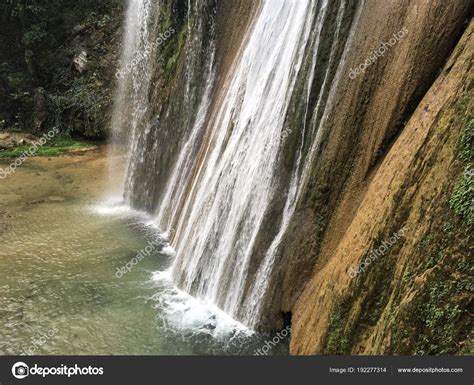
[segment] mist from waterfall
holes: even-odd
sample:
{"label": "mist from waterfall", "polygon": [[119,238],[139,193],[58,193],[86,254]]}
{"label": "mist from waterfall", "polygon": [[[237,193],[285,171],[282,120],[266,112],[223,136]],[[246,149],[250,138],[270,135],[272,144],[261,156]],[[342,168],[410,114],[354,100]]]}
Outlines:
{"label": "mist from waterfall", "polygon": [[[145,51],[147,44],[149,44],[154,26],[153,20],[154,10],[153,2],[149,0],[129,1],[126,13],[122,53],[119,66],[124,67],[135,60],[134,68],[125,75],[119,76],[121,68],[117,70],[116,77],[117,79],[112,118],[112,130],[109,148],[108,165],[110,179],[114,181],[108,194],[114,200],[118,200],[123,195],[127,170],[130,161],[135,158],[130,155],[136,150],[135,146],[137,142],[136,137],[148,109],[147,91],[150,87],[153,70],[153,60],[151,55],[143,56],[139,54]],[[124,161],[117,161],[118,156],[126,154]],[[122,176],[117,182],[116,174]]]}

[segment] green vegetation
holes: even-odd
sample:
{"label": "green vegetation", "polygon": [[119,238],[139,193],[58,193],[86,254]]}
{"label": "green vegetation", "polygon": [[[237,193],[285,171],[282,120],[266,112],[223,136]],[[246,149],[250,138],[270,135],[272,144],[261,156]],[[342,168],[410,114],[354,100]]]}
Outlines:
{"label": "green vegetation", "polygon": [[[5,38],[0,39],[0,130],[31,132],[42,132],[56,126],[62,134],[67,135],[73,132],[87,137],[104,138],[110,121],[109,116],[118,42],[123,13],[123,2],[119,0],[83,0],[79,1],[69,0],[10,0],[0,4],[0,35]],[[77,59],[84,52],[84,68],[78,66]]]}
{"label": "green vegetation", "polygon": [[417,298],[409,308],[404,309],[400,323],[400,327],[395,330],[393,335],[394,345],[394,354],[416,354],[420,355],[437,354],[455,354],[462,353],[467,345],[468,334],[472,328],[472,321],[468,313],[472,313],[472,301],[474,290],[472,279],[474,268],[468,257],[472,246],[470,227],[462,226],[462,219],[456,216],[446,205],[442,209],[444,214],[437,215],[439,219],[421,239],[415,249],[417,257],[413,261],[420,261],[411,267],[410,272],[406,269],[407,279],[404,284],[414,285],[410,278],[424,276],[418,282],[421,286]]}
{"label": "green vegetation", "polygon": [[[43,146],[39,146],[33,156],[54,156],[66,153],[75,150],[82,148],[89,148],[93,147],[92,145],[87,143],[64,137],[59,137],[53,139],[49,141]],[[22,145],[24,146],[19,146],[12,149],[4,150],[0,150],[0,158],[15,158],[19,157],[30,149],[32,145]]]}
{"label": "green vegetation", "polygon": [[163,33],[172,28],[174,32],[165,42],[165,43],[161,48],[160,58],[164,72],[165,78],[169,81],[176,72],[178,62],[181,54],[184,50],[187,34],[187,22],[192,22],[192,20],[187,21],[187,7],[182,4],[177,3],[175,11],[170,7],[163,9],[162,20],[162,33]]}
{"label": "green vegetation", "polygon": [[473,283],[466,279],[458,282],[454,280],[449,279],[442,281],[433,281],[427,291],[427,295],[421,306],[417,315],[419,321],[424,327],[418,337],[415,352],[422,355],[431,354],[453,354],[457,351],[456,342],[458,341],[460,332],[466,330],[462,322],[459,322],[464,311],[459,304],[453,303],[452,298],[466,291],[473,291]]}
{"label": "green vegetation", "polygon": [[163,57],[166,62],[165,67],[165,73],[167,78],[171,78],[175,72],[177,63],[180,55],[183,51],[184,45],[186,38],[186,32],[185,28],[183,28],[172,37],[163,52]]}
{"label": "green vegetation", "polygon": [[454,233],[454,227],[451,223],[447,222],[442,225],[442,230],[435,235],[430,233],[424,236],[416,247],[416,251],[422,255],[421,260],[425,261],[420,273],[436,266],[442,261],[445,256],[445,251],[452,240]]}
{"label": "green vegetation", "polygon": [[450,206],[454,211],[457,214],[464,218],[469,226],[474,224],[474,139],[474,119],[471,119],[462,135],[460,143],[459,157],[464,163],[464,167],[463,174],[455,186],[449,201]]}
{"label": "green vegetation", "polygon": [[474,119],[471,119],[469,123],[463,133],[461,139],[460,148],[460,152],[459,157],[465,162],[469,163],[474,161]]}
{"label": "green vegetation", "polygon": [[467,173],[472,169],[465,169],[465,174],[457,183],[450,199],[450,205],[454,212],[459,215],[466,219],[468,225],[474,225],[474,174],[472,177]]}
{"label": "green vegetation", "polygon": [[348,333],[345,327],[347,321],[345,315],[349,312],[348,306],[342,304],[335,306],[334,312],[331,316],[329,320],[328,329],[328,333],[326,336],[326,341],[324,350],[324,354],[329,355],[339,355],[350,354],[351,342],[348,337]]}

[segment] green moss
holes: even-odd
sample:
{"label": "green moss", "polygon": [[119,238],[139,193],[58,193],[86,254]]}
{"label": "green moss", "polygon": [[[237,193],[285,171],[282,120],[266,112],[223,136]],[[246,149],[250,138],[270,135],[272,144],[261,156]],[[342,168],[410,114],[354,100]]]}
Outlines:
{"label": "green moss", "polygon": [[346,330],[347,316],[349,308],[346,302],[344,302],[336,306],[333,314],[331,315],[328,326],[328,332],[326,336],[325,348],[323,349],[324,354],[331,355],[339,355],[350,354],[351,342],[348,331]]}
{"label": "green moss", "polygon": [[[439,220],[432,223],[429,230],[419,241],[415,248],[413,263],[407,267],[402,278],[404,294],[402,298],[406,298],[407,290],[414,290],[418,293],[412,302],[408,302],[402,306],[396,306],[399,312],[396,316],[391,335],[391,354],[413,355],[442,354],[465,354],[467,336],[472,327],[472,322],[469,313],[473,313],[471,300],[474,289],[472,278],[474,267],[469,259],[472,242],[471,233],[468,227],[462,225],[463,221],[451,211],[447,205],[443,205],[438,213],[433,216]],[[397,298],[395,303],[400,304],[401,298]],[[423,277],[416,281],[415,277]],[[408,289],[408,285],[413,289]]]}
{"label": "green moss", "polygon": [[406,269],[403,274],[402,279],[403,284],[411,284],[413,281],[415,277],[415,273],[412,271],[408,269]]}
{"label": "green moss", "polygon": [[[62,154],[81,148],[89,148],[93,146],[83,142],[68,138],[58,137],[46,143],[44,146],[38,147],[36,151],[33,156],[54,156]],[[4,150],[0,151],[0,158],[16,158],[27,152],[31,147],[30,145],[26,145],[22,146],[19,146],[12,149]]]}
{"label": "green moss", "polygon": [[472,291],[473,285],[467,280],[463,280],[459,282],[452,280],[445,280],[443,281],[433,281],[427,290],[427,294],[421,306],[417,315],[418,319],[423,326],[421,334],[419,334],[415,352],[422,355],[429,354],[454,354],[457,350],[456,343],[459,339],[459,335],[465,330],[462,323],[458,322],[461,318],[464,311],[460,305],[452,301],[453,297],[463,292]]}
{"label": "green moss", "polygon": [[442,250],[436,250],[429,256],[425,263],[424,269],[426,270],[431,268],[437,265],[440,260],[444,257],[444,251]]}
{"label": "green moss", "polygon": [[474,275],[474,265],[468,261],[466,260],[462,260],[456,264],[455,269],[456,272],[465,273],[469,273],[472,275]]}
{"label": "green moss", "polygon": [[449,200],[450,207],[453,211],[464,219],[465,219],[468,225],[474,225],[474,143],[474,119],[471,119],[462,134],[460,142],[459,157],[464,163],[463,174],[456,184]]}
{"label": "green moss", "polygon": [[399,321],[400,325],[394,332],[394,354],[455,354],[462,353],[462,343],[467,339],[467,334],[472,328],[472,322],[469,316],[474,285],[472,281],[472,275],[474,268],[468,257],[472,243],[469,228],[461,225],[462,221],[458,218],[446,207],[447,213],[438,215],[439,223],[432,226],[429,232],[421,239],[416,247],[420,262],[414,272],[414,276],[419,276],[425,273],[426,269],[434,268],[429,274],[425,274],[424,285],[412,306],[404,310],[402,317]]}
{"label": "green moss", "polygon": [[463,133],[461,139],[460,148],[460,152],[459,156],[463,161],[468,163],[474,161],[474,119],[471,119]]}
{"label": "green moss", "polygon": [[183,51],[186,38],[186,28],[183,28],[174,35],[167,43],[163,51],[162,56],[165,63],[164,67],[165,75],[168,79],[172,77],[176,70],[178,60],[180,55]]}
{"label": "green moss", "polygon": [[457,232],[455,226],[449,221],[442,224],[440,230],[436,230],[424,235],[420,242],[417,245],[415,249],[420,256],[419,260],[425,261],[418,273],[422,273],[426,270],[441,264],[446,255],[446,250],[452,243]]}
{"label": "green moss", "polygon": [[474,172],[474,167],[469,166],[465,168],[464,173],[460,180],[457,182],[449,201],[450,206],[454,212],[462,217],[466,220],[468,225],[474,225],[474,175],[470,175],[472,170]]}
{"label": "green moss", "polygon": [[315,215],[315,219],[314,221],[317,231],[316,237],[317,237],[319,243],[322,237],[327,225],[327,219],[326,215],[323,215],[319,213]]}

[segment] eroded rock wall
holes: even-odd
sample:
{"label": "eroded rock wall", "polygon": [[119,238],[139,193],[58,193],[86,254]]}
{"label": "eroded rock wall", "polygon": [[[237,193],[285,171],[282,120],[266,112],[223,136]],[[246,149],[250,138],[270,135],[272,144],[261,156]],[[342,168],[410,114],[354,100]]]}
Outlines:
{"label": "eroded rock wall", "polygon": [[[147,97],[148,110],[138,131],[147,133],[139,137],[137,147],[145,154],[152,152],[159,147],[158,157],[143,156],[143,163],[134,170],[134,178],[130,183],[128,195],[136,207],[152,211],[161,197],[167,181],[182,148],[188,139],[201,109],[211,111],[223,81],[230,69],[246,36],[247,29],[258,7],[258,2],[250,2],[242,0],[222,3],[214,0],[202,0],[194,2],[170,1],[162,0],[156,10],[156,26],[151,32],[157,35],[171,27],[175,32],[156,52],[157,60],[153,62],[151,85]],[[200,138],[195,143],[194,148],[199,148]],[[206,113],[203,119],[207,119]]]}
{"label": "eroded rock wall", "polygon": [[[458,156],[460,139],[466,134],[473,111],[472,97],[473,23],[467,29],[443,68],[443,63],[456,42],[469,11],[469,2],[396,2],[368,2],[359,42],[355,45],[357,53],[349,64],[354,65],[377,40],[382,41],[385,35],[405,27],[410,32],[386,57],[346,86],[345,97],[335,106],[339,114],[328,133],[326,150],[314,182],[315,192],[322,177],[330,187],[326,205],[335,213],[327,216],[329,225],[313,276],[294,307],[291,346],[291,354],[435,354],[468,351],[468,334],[472,327],[470,308],[472,304],[472,266],[469,262],[473,247],[472,230],[463,218],[455,214],[449,204],[457,179],[462,178],[463,166]],[[372,252],[379,249],[384,242],[389,245],[388,249],[376,257]],[[403,229],[403,234],[392,244],[389,239]],[[367,261],[365,271],[354,271],[363,261]],[[308,208],[305,212],[312,216],[316,214]]]}

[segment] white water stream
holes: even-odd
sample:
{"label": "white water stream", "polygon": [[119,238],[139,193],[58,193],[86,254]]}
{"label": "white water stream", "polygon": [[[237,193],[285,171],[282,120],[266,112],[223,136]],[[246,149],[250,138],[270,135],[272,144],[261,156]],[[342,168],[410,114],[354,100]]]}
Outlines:
{"label": "white water stream", "polygon": [[[257,325],[271,273],[280,244],[294,211],[299,192],[316,149],[319,145],[319,133],[331,104],[322,100],[334,87],[341,75],[337,74],[332,81],[328,81],[330,69],[334,62],[347,1],[341,1],[336,17],[336,25],[323,81],[318,94],[315,117],[320,113],[324,116],[315,127],[317,140],[311,144],[309,156],[304,160],[302,140],[285,192],[275,188],[279,170],[275,168],[284,137],[285,122],[297,79],[300,75],[306,50],[312,46],[310,71],[305,74],[307,84],[301,97],[308,105],[323,33],[323,24],[328,15],[328,0],[290,0],[286,1],[264,0],[261,5],[236,62],[233,66],[216,105],[211,103],[214,86],[213,59],[209,60],[206,84],[194,124],[171,168],[170,177],[153,215],[155,225],[164,231],[174,230],[173,244],[175,256],[169,276],[179,288],[200,300],[218,307],[251,328]],[[134,180],[134,172],[147,154],[138,147],[137,135],[148,135],[150,127],[142,123],[148,109],[146,97],[150,84],[152,65],[151,58],[140,62],[138,70],[119,82],[114,125],[119,132],[123,131],[123,121],[128,122],[131,140],[128,173],[124,183]],[[144,45],[153,26],[150,16],[151,3],[146,0],[130,1],[128,13],[123,61],[131,60]],[[276,194],[283,194],[285,202],[275,237],[251,277],[250,272],[255,245],[265,217]],[[306,119],[301,131],[301,139],[307,135]],[[139,126],[147,128],[142,132],[137,131]]]}

